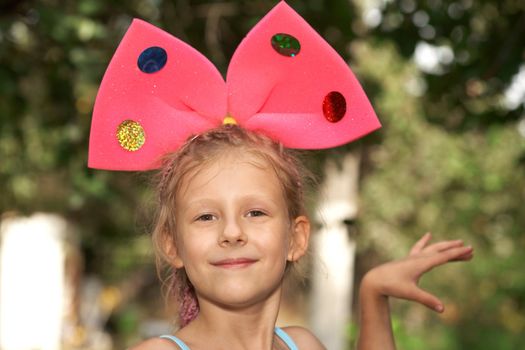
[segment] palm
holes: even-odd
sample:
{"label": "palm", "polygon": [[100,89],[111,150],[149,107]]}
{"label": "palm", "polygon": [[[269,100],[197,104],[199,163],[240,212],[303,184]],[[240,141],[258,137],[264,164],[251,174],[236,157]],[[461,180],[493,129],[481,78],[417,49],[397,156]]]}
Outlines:
{"label": "palm", "polygon": [[425,234],[412,248],[408,256],[402,259],[390,262],[373,269],[371,272],[372,279],[375,280],[380,293],[387,296],[416,301],[421,303],[434,310],[441,312],[443,309],[443,304],[437,297],[422,289],[417,285],[422,275],[436,267],[452,261],[466,261],[471,259],[473,255],[473,251],[471,247],[465,245],[461,240],[444,241],[428,245],[431,239],[431,234]]}

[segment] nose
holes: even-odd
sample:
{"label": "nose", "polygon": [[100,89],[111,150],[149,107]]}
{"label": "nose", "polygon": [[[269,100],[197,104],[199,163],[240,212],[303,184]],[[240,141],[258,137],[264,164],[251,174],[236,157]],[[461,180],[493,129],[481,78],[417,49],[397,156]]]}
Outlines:
{"label": "nose", "polygon": [[242,228],[239,222],[236,218],[228,218],[224,220],[224,225],[221,231],[219,238],[219,245],[221,246],[244,245],[247,241],[247,237]]}

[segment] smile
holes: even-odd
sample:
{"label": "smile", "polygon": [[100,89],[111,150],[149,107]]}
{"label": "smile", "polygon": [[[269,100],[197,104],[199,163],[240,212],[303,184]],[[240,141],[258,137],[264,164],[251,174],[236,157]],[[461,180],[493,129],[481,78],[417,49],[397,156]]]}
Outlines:
{"label": "smile", "polygon": [[257,262],[257,260],[246,258],[235,258],[231,259],[225,259],[215,262],[212,263],[212,265],[218,267],[226,269],[235,269],[244,268],[250,266],[256,262]]}

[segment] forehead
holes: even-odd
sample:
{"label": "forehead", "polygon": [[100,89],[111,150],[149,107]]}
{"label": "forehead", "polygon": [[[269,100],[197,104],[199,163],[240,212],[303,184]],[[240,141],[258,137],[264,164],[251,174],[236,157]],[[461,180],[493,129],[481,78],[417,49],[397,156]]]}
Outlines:
{"label": "forehead", "polygon": [[181,183],[176,195],[177,199],[186,199],[187,196],[194,196],[199,193],[212,194],[218,189],[224,190],[225,189],[235,190],[239,192],[244,191],[252,193],[266,193],[275,195],[284,196],[282,186],[271,162],[262,156],[249,152],[238,151],[226,152],[226,153],[200,164],[198,164],[183,176]]}

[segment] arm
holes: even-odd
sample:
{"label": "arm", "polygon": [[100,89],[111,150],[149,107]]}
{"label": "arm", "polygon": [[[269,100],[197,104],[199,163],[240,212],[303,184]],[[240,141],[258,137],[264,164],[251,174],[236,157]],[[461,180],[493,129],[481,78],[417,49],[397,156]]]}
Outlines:
{"label": "arm", "polygon": [[418,287],[418,282],[421,276],[435,267],[454,261],[469,261],[473,255],[473,247],[465,246],[461,240],[449,241],[444,241],[428,245],[432,235],[428,232],[414,245],[406,258],[381,265],[369,271],[362,280],[359,293],[360,303],[360,331],[357,348],[359,350],[395,350],[395,343],[391,327],[388,297],[394,297],[418,302],[437,312],[444,312],[443,303],[435,296]]}

